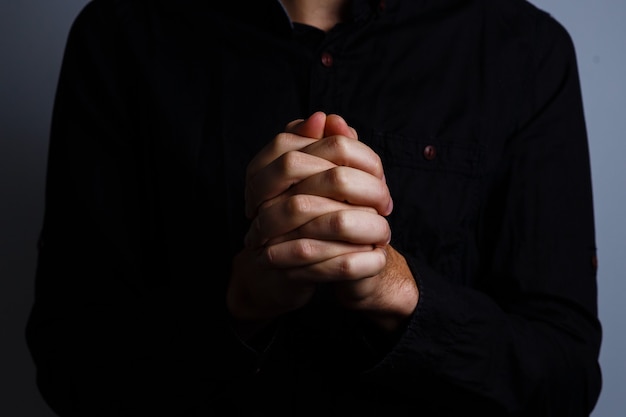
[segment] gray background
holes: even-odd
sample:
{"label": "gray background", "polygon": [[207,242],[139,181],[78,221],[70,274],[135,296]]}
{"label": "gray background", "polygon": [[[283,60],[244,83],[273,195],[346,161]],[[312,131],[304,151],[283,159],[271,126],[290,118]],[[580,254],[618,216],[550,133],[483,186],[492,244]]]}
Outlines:
{"label": "gray background", "polygon": [[[70,24],[87,0],[0,0],[0,417],[53,417],[51,413],[39,397],[34,384],[34,371],[23,337],[24,327],[31,301],[36,254],[35,247],[42,216],[48,129],[54,92],[64,45]],[[600,316],[605,330],[601,359],[604,376],[604,389],[592,417],[626,417],[626,330],[624,323],[626,312],[623,301],[626,297],[626,250],[624,246],[626,233],[626,89],[626,1],[619,0],[535,0],[535,4],[549,12],[569,30],[577,49],[590,141],[596,214],[597,240],[599,251],[599,292]]]}

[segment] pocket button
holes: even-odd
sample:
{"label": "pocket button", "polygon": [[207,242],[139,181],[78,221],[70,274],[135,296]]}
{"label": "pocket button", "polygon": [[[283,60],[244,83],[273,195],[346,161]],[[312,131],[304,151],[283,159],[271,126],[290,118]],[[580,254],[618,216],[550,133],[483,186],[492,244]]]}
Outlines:
{"label": "pocket button", "polygon": [[426,145],[423,151],[423,155],[425,159],[431,161],[435,159],[437,154],[437,150],[435,146],[431,145]]}

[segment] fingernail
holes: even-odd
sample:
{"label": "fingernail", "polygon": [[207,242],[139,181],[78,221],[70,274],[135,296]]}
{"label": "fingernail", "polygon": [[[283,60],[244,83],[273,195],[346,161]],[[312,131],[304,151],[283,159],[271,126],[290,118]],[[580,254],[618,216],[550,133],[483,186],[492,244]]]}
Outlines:
{"label": "fingernail", "polygon": [[391,199],[390,198],[387,209],[387,214],[389,214],[393,211],[394,203],[393,205],[393,200]]}

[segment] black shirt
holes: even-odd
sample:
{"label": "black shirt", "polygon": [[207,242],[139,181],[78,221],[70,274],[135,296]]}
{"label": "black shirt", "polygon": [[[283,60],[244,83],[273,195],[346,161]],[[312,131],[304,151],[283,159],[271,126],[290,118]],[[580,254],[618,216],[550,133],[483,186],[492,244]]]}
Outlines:
{"label": "black shirt", "polygon": [[[350,18],[326,33],[291,22],[276,0],[216,2],[193,0],[92,0],[74,23],[68,40],[55,103],[49,153],[45,217],[40,241],[35,300],[27,331],[42,394],[59,416],[416,416],[457,416],[471,412],[485,416],[588,416],[598,397],[601,383],[598,361],[601,331],[597,315],[594,222],[587,138],[574,49],[566,30],[550,16],[522,0],[389,0],[379,3],[354,0]],[[392,245],[407,258],[420,290],[419,304],[407,327],[392,338],[383,337],[356,316],[335,306],[324,291],[307,307],[283,318],[255,343],[243,344],[230,329],[223,302],[233,255],[241,249],[248,222],[244,215],[244,179],[247,162],[290,121],[318,110],[340,114],[381,157],[395,206],[391,215]]]}

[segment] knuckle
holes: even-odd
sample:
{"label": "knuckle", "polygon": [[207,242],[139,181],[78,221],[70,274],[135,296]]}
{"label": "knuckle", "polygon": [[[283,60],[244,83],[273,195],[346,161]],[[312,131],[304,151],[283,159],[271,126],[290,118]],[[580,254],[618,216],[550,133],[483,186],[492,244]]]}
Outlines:
{"label": "knuckle", "polygon": [[347,161],[349,156],[350,152],[349,153],[351,143],[355,141],[341,135],[335,135],[327,139],[327,146],[332,150],[333,154],[340,158],[340,160]]}
{"label": "knuckle", "polygon": [[293,247],[292,254],[296,259],[302,260],[306,260],[311,259],[315,251],[314,246],[310,240],[306,239],[299,239]]}
{"label": "knuckle", "polygon": [[326,171],[327,180],[331,185],[337,189],[342,190],[348,186],[350,182],[349,177],[348,168],[340,166],[336,166]]}
{"label": "knuckle", "polygon": [[278,134],[277,134],[273,142],[274,144],[274,148],[277,149],[281,147],[283,145],[290,142],[293,135],[292,133],[288,132],[282,132]]}
{"label": "knuckle", "polygon": [[350,218],[349,214],[345,211],[340,211],[333,213],[328,222],[328,226],[331,233],[336,234],[340,234],[349,228],[350,222]]}
{"label": "knuckle", "polygon": [[310,212],[312,208],[312,203],[310,198],[306,195],[301,194],[297,194],[289,197],[286,202],[285,205],[286,214],[289,215],[304,214]]}
{"label": "knuckle", "polygon": [[290,150],[284,153],[280,159],[280,167],[283,172],[290,172],[293,168],[298,166],[301,162],[301,156],[299,151]]}
{"label": "knuckle", "polygon": [[350,256],[345,256],[340,258],[337,264],[337,271],[339,276],[349,278],[353,276],[356,268],[354,259]]}
{"label": "knuckle", "polygon": [[260,251],[259,258],[263,261],[268,265],[273,266],[276,260],[276,254],[274,248],[271,246],[269,246],[264,248]]}

